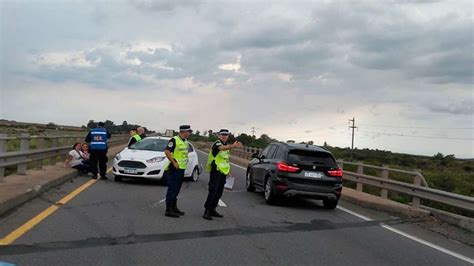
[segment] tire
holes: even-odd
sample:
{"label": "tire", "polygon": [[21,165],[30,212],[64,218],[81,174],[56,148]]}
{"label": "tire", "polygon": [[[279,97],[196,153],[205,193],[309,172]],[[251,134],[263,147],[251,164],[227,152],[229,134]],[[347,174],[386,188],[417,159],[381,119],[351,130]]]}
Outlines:
{"label": "tire", "polygon": [[338,204],[338,200],[324,199],[323,200],[323,204],[325,209],[334,209],[336,208]]}
{"label": "tire", "polygon": [[114,175],[114,181],[117,182],[122,182],[122,176],[118,175]]}
{"label": "tire", "polygon": [[246,190],[249,192],[255,192],[256,189],[252,182],[252,180],[251,175],[249,170],[247,170],[246,179]]}
{"label": "tire", "polygon": [[277,200],[277,196],[275,194],[275,189],[272,182],[271,177],[267,177],[265,181],[264,190],[264,195],[266,203],[270,205],[274,205],[275,204]]}
{"label": "tire", "polygon": [[197,167],[195,167],[190,178],[190,181],[195,182],[197,182],[199,179],[199,172]]}

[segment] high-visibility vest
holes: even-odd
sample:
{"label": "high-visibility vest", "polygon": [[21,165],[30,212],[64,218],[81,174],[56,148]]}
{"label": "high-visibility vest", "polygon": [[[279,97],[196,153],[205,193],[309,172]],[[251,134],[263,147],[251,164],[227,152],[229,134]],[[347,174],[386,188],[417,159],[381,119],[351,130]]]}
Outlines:
{"label": "high-visibility vest", "polygon": [[108,148],[107,143],[107,131],[105,128],[99,127],[91,130],[90,134],[91,136],[90,149],[93,150],[105,150]]}
{"label": "high-visibility vest", "polygon": [[[227,176],[230,172],[230,161],[229,163],[230,155],[230,150],[220,150],[216,156],[214,158],[212,150],[212,145],[210,150],[209,153],[208,161],[206,167],[207,171],[211,172],[212,166],[212,162],[214,161],[216,165],[217,170],[223,174]],[[217,140],[214,144],[221,141]]]}
{"label": "high-visibility vest", "polygon": [[138,134],[136,134],[131,137],[134,138],[136,141],[137,142],[141,141],[142,139],[140,135]]}
{"label": "high-visibility vest", "polygon": [[[173,157],[177,162],[179,166],[179,169],[185,169],[187,168],[188,160],[188,153],[189,145],[187,141],[188,140],[183,140],[178,136],[174,136],[176,146],[173,152]],[[168,167],[169,169],[169,164]]]}

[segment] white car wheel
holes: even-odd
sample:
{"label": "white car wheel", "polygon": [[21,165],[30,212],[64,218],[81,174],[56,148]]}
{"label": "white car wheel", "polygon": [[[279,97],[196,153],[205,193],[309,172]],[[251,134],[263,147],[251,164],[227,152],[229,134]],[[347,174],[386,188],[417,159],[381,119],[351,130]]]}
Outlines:
{"label": "white car wheel", "polygon": [[199,179],[199,173],[197,168],[195,168],[192,173],[191,178],[193,182],[197,182]]}

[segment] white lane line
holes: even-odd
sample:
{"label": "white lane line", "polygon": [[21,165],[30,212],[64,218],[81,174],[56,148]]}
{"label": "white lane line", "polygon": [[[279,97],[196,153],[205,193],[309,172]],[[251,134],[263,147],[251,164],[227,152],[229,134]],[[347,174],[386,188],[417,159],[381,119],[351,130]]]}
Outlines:
{"label": "white lane line", "polygon": [[159,201],[160,204],[164,202],[165,202],[166,198],[163,199]]}
{"label": "white lane line", "polygon": [[[432,248],[449,255],[459,259],[465,261],[474,265],[474,259],[465,256],[442,247],[409,234],[401,231],[390,226],[382,223],[381,227],[399,235],[400,235],[414,241]],[[337,208],[343,211],[359,218],[366,221],[372,221],[374,220],[370,218],[347,209],[343,207],[337,206]]]}
{"label": "white lane line", "polygon": [[345,208],[340,206],[335,207],[343,211],[359,218],[366,221],[372,221],[374,220],[366,216],[356,213]]}
{"label": "white lane line", "polygon": [[218,206],[223,207],[227,207],[227,205],[220,199],[219,198]]}
{"label": "white lane line", "polygon": [[[432,243],[421,239],[412,235],[403,232],[390,226],[381,223],[381,227],[390,231],[394,233],[398,234],[414,241],[432,248],[444,253],[450,255],[459,259],[465,261],[474,265],[474,259],[465,256],[454,252]],[[373,221],[373,219],[358,213],[354,212],[343,207],[337,206],[337,208],[343,211],[359,218],[366,221]],[[242,169],[246,170],[246,168],[236,164],[232,163],[231,164]],[[206,155],[208,153],[198,150]],[[220,203],[219,201],[219,206],[221,206]]]}

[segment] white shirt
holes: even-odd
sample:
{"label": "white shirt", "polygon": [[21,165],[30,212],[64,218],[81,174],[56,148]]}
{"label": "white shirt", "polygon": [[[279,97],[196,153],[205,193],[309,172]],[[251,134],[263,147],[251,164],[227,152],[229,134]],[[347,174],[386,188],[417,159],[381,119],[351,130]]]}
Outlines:
{"label": "white shirt", "polygon": [[72,150],[69,153],[70,156],[72,156],[72,159],[69,164],[70,167],[75,167],[73,166],[80,165],[82,162],[82,158],[83,154],[82,151]]}

